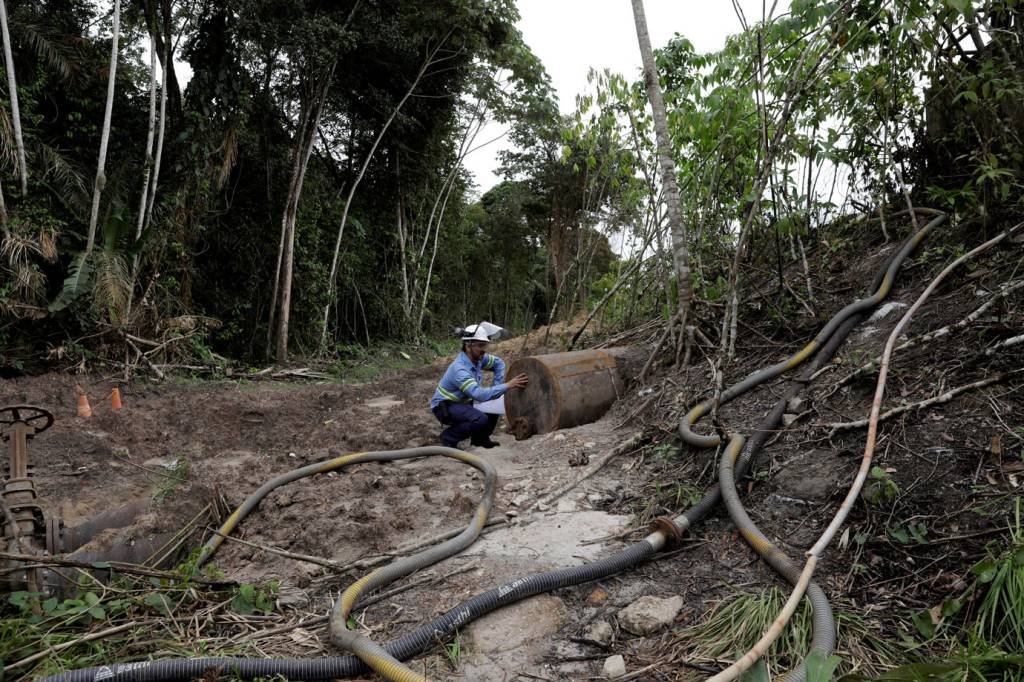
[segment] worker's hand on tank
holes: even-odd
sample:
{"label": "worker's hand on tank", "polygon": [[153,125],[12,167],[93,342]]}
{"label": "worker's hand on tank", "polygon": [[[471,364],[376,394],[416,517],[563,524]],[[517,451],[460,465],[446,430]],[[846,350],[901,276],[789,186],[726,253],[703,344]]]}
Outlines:
{"label": "worker's hand on tank", "polygon": [[528,377],[525,373],[521,373],[507,382],[507,386],[511,389],[517,388],[521,388],[527,385],[528,381]]}

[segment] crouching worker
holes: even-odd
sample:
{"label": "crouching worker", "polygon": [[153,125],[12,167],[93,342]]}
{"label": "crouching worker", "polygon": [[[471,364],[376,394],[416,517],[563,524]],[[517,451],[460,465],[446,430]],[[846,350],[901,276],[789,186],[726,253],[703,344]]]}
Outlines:
{"label": "crouching worker", "polygon": [[[500,415],[485,413],[475,408],[473,402],[484,402],[498,398],[509,390],[524,387],[527,383],[527,374],[521,374],[508,381],[504,381],[505,363],[496,356],[485,352],[492,335],[505,331],[487,322],[467,327],[461,332],[462,350],[444,373],[430,402],[430,408],[441,424],[448,427],[441,433],[442,444],[448,447],[457,448],[459,443],[469,437],[473,445],[490,448],[498,444],[490,439]],[[493,372],[493,385],[487,388],[482,385],[484,369]]]}

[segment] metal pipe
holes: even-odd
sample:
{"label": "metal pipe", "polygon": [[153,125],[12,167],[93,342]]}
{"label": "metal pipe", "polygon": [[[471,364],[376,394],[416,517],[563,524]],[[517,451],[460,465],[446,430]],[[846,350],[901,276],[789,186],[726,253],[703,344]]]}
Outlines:
{"label": "metal pipe", "polygon": [[623,393],[623,384],[612,349],[607,350],[585,350],[520,358],[512,362],[507,372],[508,377],[526,373],[530,382],[520,390],[508,392],[505,396],[505,406],[510,430],[519,441],[533,435],[593,422],[600,418]]}

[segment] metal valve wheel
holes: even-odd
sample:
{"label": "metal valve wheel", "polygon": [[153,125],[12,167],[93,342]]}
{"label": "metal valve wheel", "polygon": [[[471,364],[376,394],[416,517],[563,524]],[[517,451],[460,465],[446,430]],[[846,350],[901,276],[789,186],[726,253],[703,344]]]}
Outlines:
{"label": "metal valve wheel", "polygon": [[53,414],[43,408],[27,405],[17,405],[0,408],[0,438],[5,441],[10,438],[8,427],[21,423],[31,427],[31,431],[25,435],[30,437],[47,429],[53,424],[54,420]]}

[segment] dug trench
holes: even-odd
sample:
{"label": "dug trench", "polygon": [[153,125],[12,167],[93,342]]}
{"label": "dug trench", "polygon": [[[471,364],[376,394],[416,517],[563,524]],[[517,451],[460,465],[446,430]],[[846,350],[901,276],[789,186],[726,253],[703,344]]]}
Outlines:
{"label": "dug trench", "polygon": [[[131,500],[147,500],[148,511],[129,527],[107,533],[99,542],[121,543],[181,528],[206,506],[232,508],[271,476],[349,452],[405,448],[435,443],[438,426],[425,405],[444,366],[443,361],[363,385],[232,382],[136,384],[124,390],[124,408],[116,414],[97,401],[93,418],[75,417],[75,380],[96,398],[109,389],[102,379],[49,375],[4,382],[2,403],[33,403],[53,410],[57,423],[29,444],[39,496],[70,524]],[[1007,379],[885,422],[878,473],[837,546],[828,553],[817,577],[841,617],[839,652],[846,666],[869,674],[911,660],[899,642],[918,637],[913,615],[962,596],[973,566],[1007,527],[1012,499],[1019,491],[1022,401],[1019,354],[984,354],[984,347],[1024,327],[1019,289],[985,315],[983,328],[972,324],[904,352],[891,389],[899,401],[914,402],[998,373]],[[709,395],[710,374],[703,360],[680,372],[661,367],[644,386],[630,385],[612,411],[594,423],[518,441],[500,432],[500,447],[477,452],[496,466],[500,480],[491,525],[469,550],[395,584],[400,591],[355,611],[354,619],[383,643],[482,591],[548,568],[575,565],[607,554],[643,536],[651,518],[679,513],[715,478],[715,452],[681,448],[675,432],[680,412]],[[333,654],[323,617],[338,594],[374,561],[466,524],[482,493],[480,474],[455,462],[432,458],[386,465],[364,464],[278,488],[239,528],[212,562],[225,578],[248,585],[278,584],[271,614],[226,617],[227,606],[184,638],[172,619],[153,617],[150,632],[131,634],[136,660],[154,653],[149,642],[174,640],[191,651],[318,657]],[[607,657],[623,654],[627,671],[642,679],[691,679],[720,668],[744,647],[730,641],[716,649],[700,624],[710,622],[713,609],[741,592],[758,592],[780,582],[737,536],[727,517],[719,512],[660,557],[602,581],[557,590],[487,615],[412,663],[432,679],[578,679],[600,675]],[[843,382],[861,363],[877,354],[900,314],[943,260],[944,254],[925,252],[911,265],[888,303],[858,328],[812,386],[742,487],[746,506],[765,534],[798,558],[832,517],[858,464],[864,431],[828,426],[865,417],[875,379],[869,372]],[[1017,261],[995,254],[950,283],[919,313],[910,336],[961,321],[1011,278]],[[814,334],[821,321],[797,312],[773,324],[770,295],[744,318],[750,326],[728,375],[737,378],[790,354]],[[820,273],[819,307],[833,312],[860,294],[853,283],[867,281],[892,247],[876,244],[867,258],[834,265],[836,273]],[[717,418],[736,428],[753,428],[779,395],[774,381],[722,408]],[[673,608],[664,627],[641,635],[628,632],[623,609],[643,596],[664,597]],[[534,505],[596,465],[602,455],[640,432],[643,445],[620,455],[558,500]],[[781,671],[804,653],[785,644],[770,664]],[[528,350],[526,340],[512,339],[494,350],[509,359]],[[190,541],[195,546],[217,521],[205,517]],[[638,333],[630,342],[649,345],[658,334]],[[319,556],[320,564],[284,554]],[[12,673],[34,678],[31,666]]]}

